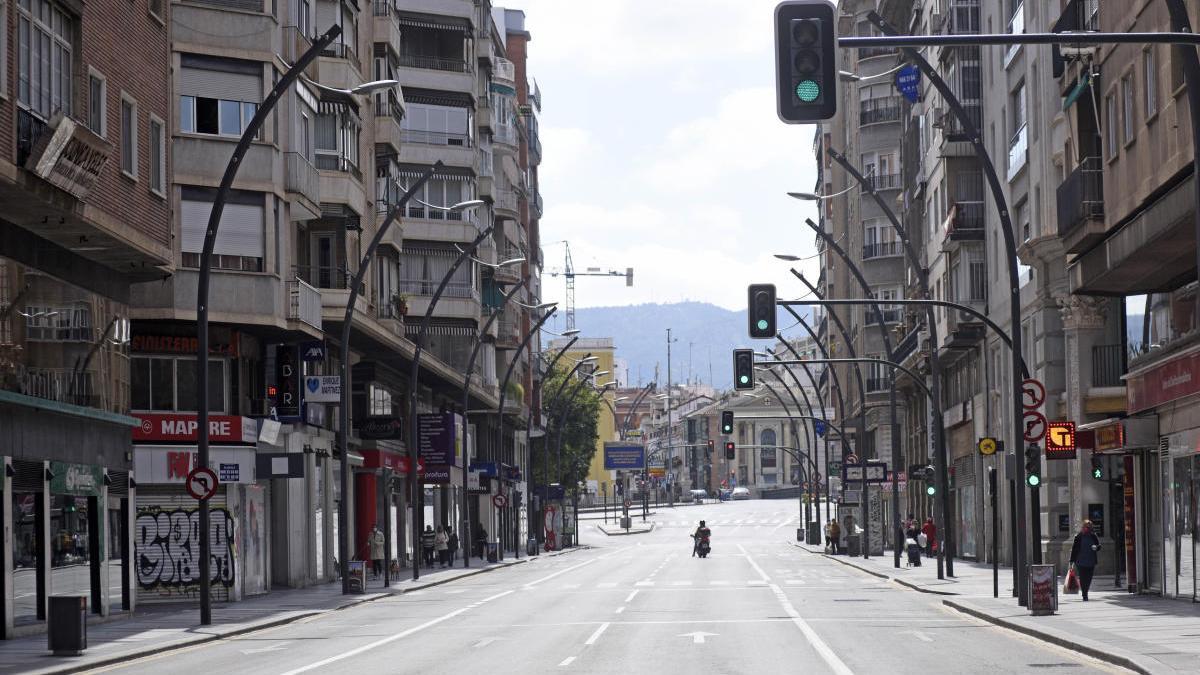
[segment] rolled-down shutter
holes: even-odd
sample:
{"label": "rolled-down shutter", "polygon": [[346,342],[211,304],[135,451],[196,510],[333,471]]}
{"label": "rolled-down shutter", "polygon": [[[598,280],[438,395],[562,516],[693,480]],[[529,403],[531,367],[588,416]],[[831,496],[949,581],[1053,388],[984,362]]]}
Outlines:
{"label": "rolled-down shutter", "polygon": [[263,96],[261,75],[257,75],[185,66],[181,68],[180,83],[180,94],[208,98],[253,102],[261,102]]}
{"label": "rolled-down shutter", "polygon": [[[213,252],[220,255],[234,255],[261,258],[265,257],[264,232],[264,206],[260,204],[225,203]],[[202,251],[205,232],[212,208],[212,202],[181,199],[182,248],[184,252],[198,253]]]}

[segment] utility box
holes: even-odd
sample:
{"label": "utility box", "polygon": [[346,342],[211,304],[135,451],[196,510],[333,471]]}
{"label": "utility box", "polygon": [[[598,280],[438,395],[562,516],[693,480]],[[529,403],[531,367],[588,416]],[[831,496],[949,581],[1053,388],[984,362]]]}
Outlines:
{"label": "utility box", "polygon": [[627,530],[631,528],[631,517],[623,516],[620,520],[620,527]]}
{"label": "utility box", "polygon": [[494,542],[489,542],[487,545],[487,562],[494,563],[498,561],[498,543]]}
{"label": "utility box", "polygon": [[79,656],[87,647],[87,596],[51,596],[49,600],[48,633],[48,648],[57,656]]}
{"label": "utility box", "polygon": [[847,545],[846,546],[846,552],[849,557],[857,557],[861,555],[861,535],[855,534],[844,537]]}
{"label": "utility box", "polygon": [[533,556],[538,554],[538,543],[536,538],[531,537],[527,541],[527,556]]}
{"label": "utility box", "polygon": [[811,545],[818,545],[822,543],[821,528],[820,523],[816,522],[809,522],[807,525],[807,543]]}

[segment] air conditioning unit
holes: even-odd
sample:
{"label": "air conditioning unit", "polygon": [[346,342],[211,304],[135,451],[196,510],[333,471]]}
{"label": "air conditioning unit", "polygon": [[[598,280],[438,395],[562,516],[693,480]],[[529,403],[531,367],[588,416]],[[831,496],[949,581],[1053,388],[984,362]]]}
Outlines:
{"label": "air conditioning unit", "polygon": [[930,13],[930,34],[938,34],[942,31],[944,18],[944,15],[940,12],[934,12]]}

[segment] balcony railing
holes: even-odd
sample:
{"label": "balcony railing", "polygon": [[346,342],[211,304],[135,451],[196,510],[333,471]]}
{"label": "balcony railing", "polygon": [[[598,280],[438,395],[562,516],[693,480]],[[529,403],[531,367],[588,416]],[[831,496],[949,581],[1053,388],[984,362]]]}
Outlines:
{"label": "balcony railing", "polygon": [[320,170],[341,172],[348,173],[355,177],[358,181],[362,182],[362,174],[360,169],[352,162],[347,158],[337,153],[317,151],[315,155],[315,167]]}
{"label": "balcony railing", "polygon": [[297,277],[293,281],[287,282],[289,301],[288,318],[302,322],[318,330],[322,330],[322,301],[320,291]]}
{"label": "balcony railing", "polygon": [[863,245],[863,253],[862,257],[864,260],[890,256],[897,256],[901,254],[901,249],[899,243],[895,241],[890,241],[886,242],[876,242]]}
{"label": "balcony railing", "polygon": [[954,201],[951,206],[946,223],[947,234],[959,233],[966,231],[983,230],[985,223],[985,201]]}
{"label": "balcony railing", "polygon": [[374,0],[373,5],[373,16],[390,16],[394,11],[393,4],[395,0]]}
{"label": "balcony railing", "polygon": [[496,191],[495,204],[496,208],[514,211],[518,211],[518,200],[516,191],[500,189]]}
{"label": "balcony railing", "polygon": [[92,372],[80,372],[73,369],[38,368],[26,368],[22,374],[20,392],[25,395],[48,400],[82,406],[96,406],[97,393]]}
{"label": "balcony railing", "polygon": [[889,378],[883,377],[868,377],[865,381],[864,385],[867,392],[876,392],[887,391],[889,388]]}
{"label": "balcony railing", "polygon": [[472,146],[470,135],[464,134],[406,129],[402,131],[401,137],[403,142],[410,143],[444,146],[462,147],[467,148]]}
{"label": "balcony railing", "polygon": [[1106,387],[1125,386],[1121,378],[1124,373],[1124,349],[1122,345],[1098,345],[1092,347],[1092,387]]}
{"label": "balcony railing", "polygon": [[887,174],[875,174],[867,176],[867,180],[875,190],[883,190],[900,189],[901,185],[901,175],[898,173],[891,173]]}
{"label": "balcony railing", "polygon": [[[313,288],[334,290],[348,288],[350,277],[347,270],[340,266],[330,266],[294,265],[296,278],[304,281]],[[360,288],[360,292],[365,290],[365,284]]]}
{"label": "balcony railing", "polygon": [[1065,236],[1087,221],[1104,219],[1104,205],[1102,161],[1100,157],[1086,157],[1057,189],[1058,230],[1059,236]]}
{"label": "balcony railing", "polygon": [[[412,296],[433,296],[441,280],[401,280],[398,287],[400,293]],[[473,298],[478,299],[478,294],[470,282],[449,282],[443,292],[442,297],[450,298],[469,299]]]}
{"label": "balcony railing", "polygon": [[399,125],[403,125],[404,111],[404,107],[395,93],[389,92],[385,100],[383,96],[376,96],[375,117],[382,117],[390,116]]}
{"label": "balcony railing", "polygon": [[515,84],[515,63],[505,58],[497,58],[493,68],[493,78],[497,83],[504,84],[511,86]]}
{"label": "balcony railing", "polygon": [[1023,124],[1010,140],[1008,155],[1008,168],[1007,177],[1010,182],[1025,165],[1027,161],[1028,149],[1027,125]]}
{"label": "balcony railing", "polygon": [[902,107],[898,96],[888,96],[860,101],[860,125],[864,126],[870,124],[896,122],[900,120]]}
{"label": "balcony railing", "polygon": [[516,129],[512,124],[496,124],[493,131],[493,142],[511,146],[519,146],[520,138]]}
{"label": "balcony railing", "polygon": [[319,174],[312,163],[299,152],[287,152],[285,156],[285,188],[287,192],[299,194],[316,203],[320,202],[319,179]]}
{"label": "balcony railing", "polygon": [[[290,63],[296,63],[312,44],[311,38],[305,35],[298,26],[290,25],[284,27],[284,58]],[[317,61],[315,60],[303,71],[307,76],[313,79],[318,77]]]}
{"label": "balcony railing", "polygon": [[[1008,25],[1008,33],[1013,34],[1023,34],[1025,31],[1024,12],[1023,3],[1016,7]],[[1004,65],[1007,66],[1011,61],[1020,48],[1020,44],[1015,44],[1008,47],[1004,59]]]}
{"label": "balcony railing", "polygon": [[352,46],[341,42],[334,42],[321,51],[320,55],[326,57],[342,58],[348,61],[356,71],[361,72],[361,65],[358,57]]}
{"label": "balcony railing", "polygon": [[[959,121],[958,117],[948,110],[946,112],[944,127],[944,132],[948,140],[953,141],[958,140],[956,137],[968,136],[966,127]],[[982,112],[981,105],[976,102],[968,102],[963,104],[964,109],[970,122],[978,132],[982,127]]]}
{"label": "balcony railing", "polygon": [[894,55],[897,53],[896,48],[890,47],[862,47],[858,49],[858,59],[862,60],[875,57]]}
{"label": "balcony railing", "polygon": [[23,108],[19,108],[17,118],[17,156],[18,164],[23,166],[46,127],[46,123]]}
{"label": "balcony railing", "polygon": [[948,8],[939,32],[943,34],[976,34],[980,32],[980,8],[978,0],[958,0],[952,2]]}
{"label": "balcony railing", "polygon": [[535,191],[533,194],[533,198],[531,204],[537,218],[543,217],[544,213],[543,199],[540,191]]}
{"label": "balcony railing", "polygon": [[434,55],[402,54],[399,57],[399,65],[405,67],[463,73],[469,72],[468,62],[461,58],[447,57]]}

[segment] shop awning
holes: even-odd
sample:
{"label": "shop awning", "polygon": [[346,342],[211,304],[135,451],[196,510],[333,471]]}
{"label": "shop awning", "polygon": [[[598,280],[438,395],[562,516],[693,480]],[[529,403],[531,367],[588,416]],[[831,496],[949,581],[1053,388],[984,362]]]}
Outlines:
{"label": "shop awning", "polygon": [[1091,71],[1086,71],[1080,78],[1076,84],[1064,99],[1063,109],[1066,110],[1088,90],[1093,78]]}
{"label": "shop awning", "polygon": [[436,17],[421,15],[409,15],[401,14],[396,18],[401,27],[417,28],[463,32],[469,34],[471,30],[471,25],[468,19],[457,19],[450,17]]}

